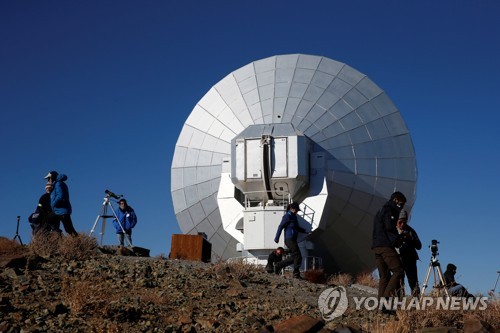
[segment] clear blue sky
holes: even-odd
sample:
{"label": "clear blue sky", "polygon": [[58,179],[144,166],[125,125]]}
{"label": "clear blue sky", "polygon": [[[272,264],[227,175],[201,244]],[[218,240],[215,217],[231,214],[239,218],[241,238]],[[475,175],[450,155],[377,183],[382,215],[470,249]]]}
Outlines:
{"label": "clear blue sky", "polygon": [[[44,177],[51,169],[67,175],[74,212],[72,216],[77,231],[89,232],[101,208],[105,189],[125,195],[140,219],[133,235],[135,245],[150,248],[152,256],[169,253],[172,234],[180,232],[174,215],[170,192],[170,168],[176,141],[183,125],[194,106],[211,87],[230,72],[253,61],[278,54],[299,53],[324,56],[347,64],[368,76],[387,93],[399,109],[411,132],[416,151],[419,173],[416,202],[410,223],[417,231],[425,246],[420,252],[419,276],[422,283],[430,258],[429,245],[432,239],[439,239],[439,259],[444,267],[450,261],[458,266],[457,279],[473,292],[486,292],[493,287],[500,265],[500,232],[498,212],[500,121],[500,2],[492,0],[472,1],[182,1],[4,1],[0,2],[0,83],[1,211],[0,236],[14,237],[17,215],[21,216],[20,234],[24,242],[30,241],[30,230],[27,220],[44,189]],[[113,230],[107,226],[104,243],[117,244]]]}

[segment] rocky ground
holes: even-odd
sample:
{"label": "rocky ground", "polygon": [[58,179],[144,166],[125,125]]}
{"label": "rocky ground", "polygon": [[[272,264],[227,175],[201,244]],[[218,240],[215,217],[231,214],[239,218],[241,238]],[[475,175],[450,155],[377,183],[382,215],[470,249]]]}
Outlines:
{"label": "rocky ground", "polygon": [[[29,253],[2,256],[0,251],[0,332],[236,332],[270,332],[274,331],[301,332],[383,332],[386,325],[397,326],[398,316],[383,314],[376,311],[362,311],[353,309],[352,301],[344,315],[328,322],[323,320],[318,307],[318,296],[329,286],[267,273],[260,268],[240,263],[207,263],[157,258],[126,256],[98,253],[84,259],[69,259],[55,255],[43,257]],[[351,286],[347,288],[348,296],[373,296],[370,289]]]}

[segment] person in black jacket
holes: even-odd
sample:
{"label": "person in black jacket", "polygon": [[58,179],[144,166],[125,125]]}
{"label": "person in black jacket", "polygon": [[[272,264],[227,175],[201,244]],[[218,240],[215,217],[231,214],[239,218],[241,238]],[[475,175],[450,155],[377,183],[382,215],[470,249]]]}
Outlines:
{"label": "person in black jacket", "polygon": [[389,199],[377,213],[374,220],[372,246],[379,275],[378,298],[395,296],[399,287],[401,279],[405,276],[399,255],[395,249],[396,243],[399,237],[396,224],[400,212],[406,202],[406,197],[400,192],[394,192]]}
{"label": "person in black jacket", "polygon": [[283,247],[278,247],[278,248],[274,250],[269,254],[267,264],[265,268],[268,273],[274,273],[274,268],[277,263],[282,261],[282,258],[285,251],[284,251]]}
{"label": "person in black jacket", "polygon": [[[422,244],[415,230],[408,225],[408,213],[404,209],[400,212],[397,224],[397,229],[399,234],[399,238],[397,242],[396,249],[400,255],[403,267],[411,292],[411,296],[419,296],[420,292],[419,287],[417,269],[417,261],[419,258],[416,250],[422,249]],[[404,291],[404,276],[400,283]]]}
{"label": "person in black jacket", "polygon": [[32,235],[34,236],[40,233],[45,233],[51,231],[50,225],[48,221],[48,218],[52,210],[51,209],[50,193],[51,193],[53,188],[51,183],[47,183],[45,186],[45,192],[39,199],[39,201],[34,213],[31,214],[28,219],[32,230]]}

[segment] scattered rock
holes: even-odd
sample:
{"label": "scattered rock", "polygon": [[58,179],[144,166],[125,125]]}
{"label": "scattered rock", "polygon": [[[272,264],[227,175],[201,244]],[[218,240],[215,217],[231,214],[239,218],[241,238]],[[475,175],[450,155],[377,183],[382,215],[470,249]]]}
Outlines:
{"label": "scattered rock", "polygon": [[[117,257],[116,252],[105,249],[98,254],[83,260],[65,260],[57,256],[38,260],[28,257],[23,266],[11,267],[7,265],[0,270],[0,332],[112,332],[116,331],[143,332],[290,332],[352,333],[382,332],[381,328],[386,323],[397,320],[397,316],[381,316],[376,311],[356,310],[352,301],[345,314],[328,322],[323,322],[318,306],[318,296],[330,286],[295,280],[291,277],[265,273],[263,269],[233,266],[223,262],[211,264],[198,261],[191,261],[122,255]],[[463,322],[464,330],[457,331],[457,327],[428,328],[418,331],[424,333],[465,332],[488,332],[492,326],[471,315]],[[346,287],[349,297],[373,297],[373,290],[354,285]],[[0,262],[8,262],[1,255]]]}
{"label": "scattered rock", "polygon": [[293,317],[287,320],[281,322],[274,326],[275,332],[284,333],[307,333],[305,332],[312,333],[317,332],[323,328],[324,322],[320,320],[314,318],[307,315],[300,315],[302,316]]}
{"label": "scattered rock", "polygon": [[464,320],[464,333],[483,333],[494,332],[493,327],[487,323],[479,319],[478,317],[474,316],[467,316]]}
{"label": "scattered rock", "polygon": [[27,257],[24,255],[6,255],[8,256],[4,256],[0,257],[0,268],[4,269],[5,268],[24,268],[26,265],[27,261]]}
{"label": "scattered rock", "polygon": [[431,327],[427,328],[424,328],[418,331],[420,333],[458,333],[459,331],[459,330],[453,327]]}

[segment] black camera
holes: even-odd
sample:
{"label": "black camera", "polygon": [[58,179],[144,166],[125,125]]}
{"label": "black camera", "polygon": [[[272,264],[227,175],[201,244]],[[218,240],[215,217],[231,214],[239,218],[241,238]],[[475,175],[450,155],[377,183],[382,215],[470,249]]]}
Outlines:
{"label": "black camera", "polygon": [[113,198],[117,200],[121,198],[123,196],[121,195],[117,195],[114,193],[108,190],[105,190],[105,194],[108,196]]}
{"label": "black camera", "polygon": [[438,255],[438,248],[439,247],[436,245],[440,243],[436,240],[432,240],[431,243],[431,245],[429,247],[433,256],[434,256]]}

